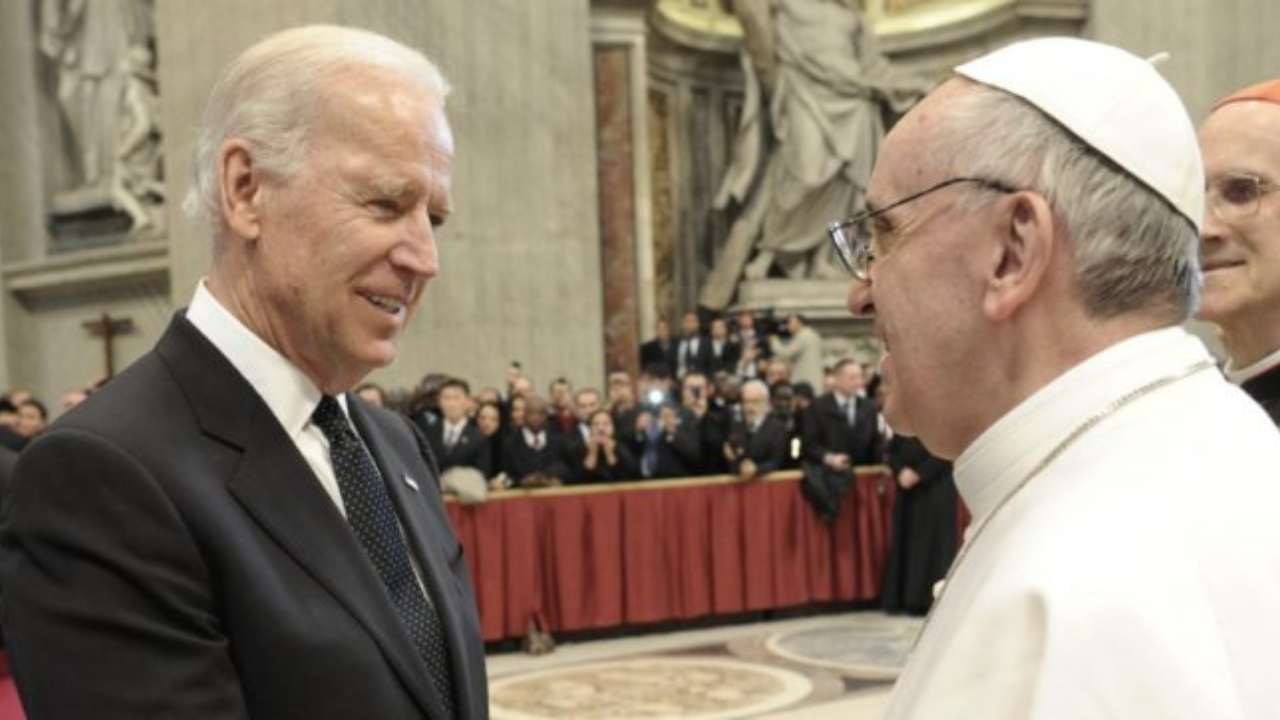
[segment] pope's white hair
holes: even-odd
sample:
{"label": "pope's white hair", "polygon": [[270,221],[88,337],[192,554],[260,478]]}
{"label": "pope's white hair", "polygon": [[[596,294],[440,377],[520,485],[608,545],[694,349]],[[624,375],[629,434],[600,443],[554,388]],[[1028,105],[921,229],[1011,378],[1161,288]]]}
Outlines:
{"label": "pope's white hair", "polygon": [[298,172],[307,154],[308,133],[316,116],[314,111],[328,84],[342,71],[358,68],[382,69],[402,76],[410,83],[417,83],[427,95],[443,102],[450,89],[439,69],[425,55],[390,38],[366,30],[326,25],[311,25],[286,30],[269,36],[246,50],[227,66],[213,88],[201,124],[195,148],[193,182],[182,206],[191,217],[218,225],[222,224],[218,172],[220,147],[231,137],[247,141],[255,167],[276,178],[286,179]]}
{"label": "pope's white hair", "polygon": [[[998,180],[1020,189],[1034,190],[1044,196],[1072,242],[1076,279],[1086,311],[1093,317],[1108,318],[1134,312],[1167,311],[1184,321],[1194,313],[1200,297],[1199,235],[1194,225],[1165,199],[1023,99],[978,83],[949,101],[946,148],[954,174]],[[973,200],[992,197],[984,193],[971,196]]]}

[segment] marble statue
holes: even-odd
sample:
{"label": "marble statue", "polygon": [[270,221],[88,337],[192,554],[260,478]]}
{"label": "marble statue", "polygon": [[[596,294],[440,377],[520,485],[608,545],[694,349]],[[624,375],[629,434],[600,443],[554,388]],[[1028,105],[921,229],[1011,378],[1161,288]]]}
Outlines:
{"label": "marble statue", "polygon": [[127,214],[132,221],[131,235],[155,234],[162,229],[163,213],[159,207],[165,196],[162,175],[160,135],[157,120],[158,99],[152,53],[145,45],[136,45],[130,48],[126,56],[127,73],[120,103],[112,173],[111,196],[112,205]]}
{"label": "marble statue", "polygon": [[734,204],[740,210],[718,261],[702,287],[699,303],[711,309],[722,309],[730,303],[741,279],[764,279],[775,265],[789,278],[834,278],[840,274],[825,240],[825,225],[860,210],[877,148],[885,130],[884,112],[902,113],[923,94],[929,83],[891,67],[876,49],[874,34],[856,7],[856,0],[733,0],[733,10],[744,28],[742,61],[745,78],[745,99],[731,163],[713,204],[719,210]]}
{"label": "marble statue", "polygon": [[74,178],[54,206],[73,211],[91,209],[96,205],[110,204],[130,216],[135,230],[156,225],[142,199],[157,196],[159,172],[146,169],[157,166],[159,149],[155,123],[155,87],[150,47],[153,41],[152,0],[40,0],[40,49],[56,67],[58,105],[65,123],[67,140],[76,161]]}

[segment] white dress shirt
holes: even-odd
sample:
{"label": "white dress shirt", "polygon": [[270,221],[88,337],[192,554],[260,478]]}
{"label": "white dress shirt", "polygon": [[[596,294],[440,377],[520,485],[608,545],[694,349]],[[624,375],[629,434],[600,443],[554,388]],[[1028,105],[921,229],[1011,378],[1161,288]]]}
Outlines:
{"label": "white dress shirt", "polygon": [[459,441],[468,421],[464,418],[455,424],[445,420],[444,424],[442,437],[446,447],[451,447]]}
{"label": "white dress shirt", "polygon": [[[1280,693],[1275,690],[1275,650],[1280,644],[1280,528],[1274,514],[1280,505],[1280,435],[1262,409],[1212,367],[1138,397],[1084,433],[1020,491],[1015,489],[1034,467],[1086,420],[1156,379],[1173,376],[1210,357],[1200,341],[1178,327],[1139,335],[1104,350],[1052,381],[988,428],[955,462],[955,484],[974,517],[965,541],[973,545],[959,563],[894,690],[887,718],[1170,718],[1230,720],[1280,717]],[[990,516],[992,521],[975,539],[974,531]]]}
{"label": "white dress shirt", "polygon": [[[293,442],[323,488],[345,519],[346,512],[330,457],[328,440],[311,418],[323,394],[305,374],[250,330],[212,295],[201,279],[186,313],[187,318],[228,360],[259,395]],[[410,560],[417,581],[429,603],[433,602],[425,587],[418,558],[411,551]],[[345,393],[335,396],[355,436],[365,442],[350,420]]]}

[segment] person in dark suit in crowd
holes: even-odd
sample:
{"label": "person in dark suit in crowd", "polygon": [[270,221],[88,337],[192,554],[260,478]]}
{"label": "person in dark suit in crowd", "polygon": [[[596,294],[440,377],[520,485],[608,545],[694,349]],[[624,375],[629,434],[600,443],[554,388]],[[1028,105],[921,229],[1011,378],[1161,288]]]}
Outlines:
{"label": "person in dark suit in crowd", "polygon": [[893,514],[892,540],[884,577],[882,603],[886,612],[925,615],[933,601],[933,585],[945,576],[957,552],[957,492],[952,476],[951,464],[930,454],[918,439],[904,436],[894,436],[888,443],[888,462],[898,487]]}
{"label": "person in dark suit in crowd", "polygon": [[578,421],[573,408],[573,398],[574,394],[572,385],[565,377],[558,377],[550,383],[548,390],[549,406],[549,423],[551,431],[557,433],[567,433],[577,425]]}
{"label": "person in dark suit in crowd", "polygon": [[689,311],[682,316],[681,325],[681,335],[676,344],[676,356],[675,361],[676,379],[681,379],[689,372],[709,373],[711,362],[711,348],[709,339],[703,335],[697,312]]}
{"label": "person in dark suit in crowd", "polygon": [[450,378],[439,387],[438,400],[441,413],[441,420],[428,428],[426,435],[441,472],[457,467],[468,467],[476,469],[486,478],[493,474],[492,461],[485,441],[478,427],[467,416],[470,400],[468,383],[456,378]]}
{"label": "person in dark suit in crowd", "polygon": [[718,373],[723,372],[732,373],[736,372],[741,353],[741,349],[737,342],[732,339],[729,334],[727,321],[720,316],[711,321],[709,331],[709,340],[710,356],[708,366],[708,374],[714,376]]}
{"label": "person in dark suit in crowd", "polygon": [[655,337],[643,343],[640,348],[640,367],[644,368],[660,364],[668,368],[674,369],[677,365],[676,348],[676,341],[671,337],[670,325],[666,319],[658,318],[655,324]]}
{"label": "person in dark suit in crowd", "polygon": [[583,458],[581,462],[583,469],[582,481],[588,483],[615,482],[639,479],[641,476],[638,459],[628,446],[616,438],[612,415],[606,409],[597,409],[588,418],[590,434],[583,448]]}
{"label": "person in dark suit in crowd", "polygon": [[561,447],[564,454],[563,460],[568,469],[567,484],[586,482],[583,462],[591,434],[589,417],[601,407],[600,392],[594,388],[584,387],[577,390],[573,396],[573,412],[577,421],[573,427],[561,434]]}
{"label": "person in dark suit in crowd", "polygon": [[550,430],[547,402],[539,396],[531,394],[523,397],[526,403],[523,427],[510,433],[504,440],[503,453],[503,467],[515,485],[525,487],[536,487],[562,484],[569,477],[569,470],[564,461],[560,435]]}
{"label": "person in dark suit in crowd", "polygon": [[803,446],[804,421],[805,415],[796,413],[794,388],[789,381],[784,380],[768,385],[771,410],[769,414],[776,419],[783,428],[788,441],[788,453],[783,469],[794,469],[798,466],[800,457],[793,449]]}
{"label": "person in dark suit in crowd", "polygon": [[724,446],[724,455],[730,466],[730,470],[744,480],[750,480],[783,468],[788,450],[788,440],[785,428],[770,412],[769,390],[761,380],[750,380],[742,387],[742,420],[735,423]]}
{"label": "person in dark suit in crowd", "polygon": [[28,442],[28,438],[22,435],[15,429],[18,419],[18,409],[9,398],[0,398],[0,447],[4,447],[16,452],[21,451]]}
{"label": "person in dark suit in crowd", "polygon": [[[18,457],[18,453],[10,448],[0,445],[0,515],[2,515],[9,485]],[[0,648],[4,647],[3,632],[0,627]],[[2,598],[3,592],[0,586],[0,603],[4,602]]]}
{"label": "person in dark suit in crowd", "polygon": [[715,403],[714,390],[705,374],[698,372],[690,372],[684,378],[681,384],[682,419],[696,429],[699,445],[699,461],[692,470],[696,474],[703,475],[725,473],[729,471],[722,449],[729,433],[732,416]]}
{"label": "person in dark suit in crowd", "polygon": [[700,466],[701,454],[701,446],[696,423],[687,412],[682,412],[680,407],[672,403],[667,403],[659,409],[656,419],[658,434],[656,462],[653,477],[658,478],[689,477],[695,474]]}
{"label": "person in dark suit in crowd", "polygon": [[742,353],[754,349],[755,358],[768,360],[771,356],[767,334],[759,331],[757,322],[751,311],[743,310],[736,315],[734,331],[732,337]]}
{"label": "person in dark suit in crowd", "polygon": [[854,360],[846,357],[834,366],[833,391],[822,395],[815,400],[805,418],[804,438],[806,459],[833,470],[844,471],[855,465],[872,464],[878,462],[877,445],[877,412],[872,401],[859,395],[863,389],[863,368]]}
{"label": "person in dark suit in crowd", "polygon": [[370,407],[349,393],[369,372],[396,359],[398,338],[438,268],[435,232],[449,215],[453,142],[443,107],[448,85],[419,52],[372,32],[332,26],[308,26],[273,34],[234,59],[213,88],[198,143],[191,208],[208,222],[214,243],[211,268],[153,349],[28,445],[18,462],[0,535],[0,571],[7,650],[28,718],[39,720],[165,718],[476,719],[488,717],[485,659],[468,566],[445,513],[429,446],[404,416]]}
{"label": "person in dark suit in crowd", "polygon": [[628,447],[639,460],[642,478],[653,479],[690,476],[696,471],[700,457],[700,440],[691,413],[671,400],[659,400],[656,404],[652,402],[644,403],[637,414],[635,427],[624,437]]}

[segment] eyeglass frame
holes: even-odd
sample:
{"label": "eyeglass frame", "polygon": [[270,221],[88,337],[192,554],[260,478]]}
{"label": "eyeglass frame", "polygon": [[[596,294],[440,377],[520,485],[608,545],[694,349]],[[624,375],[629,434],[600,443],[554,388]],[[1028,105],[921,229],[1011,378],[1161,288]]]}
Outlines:
{"label": "eyeglass frame", "polygon": [[984,188],[1008,194],[1021,191],[1001,181],[987,178],[967,176],[951,178],[901,199],[879,209],[867,210],[844,220],[830,223],[827,228],[827,232],[837,257],[852,276],[861,281],[868,281],[871,264],[875,258],[871,245],[871,233],[866,233],[867,241],[858,243],[856,247],[851,247],[844,238],[848,235],[846,228],[854,228],[903,205],[907,204],[944,188],[961,183],[976,183]]}
{"label": "eyeglass frame", "polygon": [[[1205,182],[1205,197],[1207,210],[1224,223],[1234,223],[1250,219],[1259,212],[1263,198],[1280,189],[1280,185],[1267,178],[1252,173],[1234,172],[1221,175]],[[1224,202],[1228,208],[1241,208],[1243,205],[1224,200],[1220,191],[1215,193],[1215,188],[1220,188],[1223,180],[1247,180],[1253,184],[1256,194],[1250,202],[1252,206],[1248,211],[1235,211],[1224,213],[1221,209]]]}

